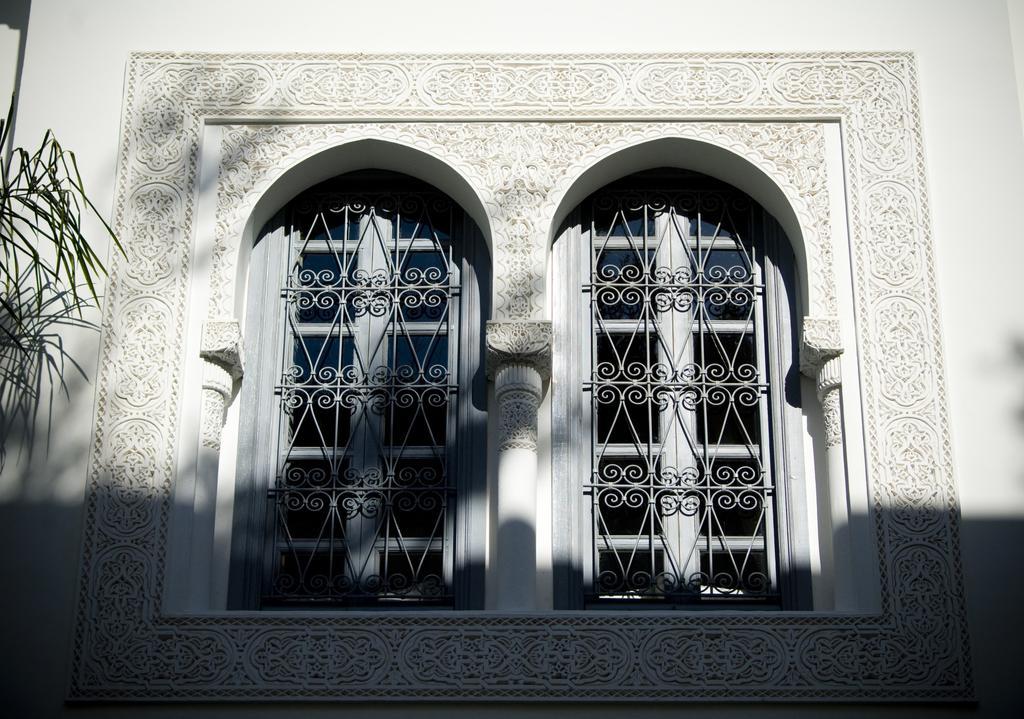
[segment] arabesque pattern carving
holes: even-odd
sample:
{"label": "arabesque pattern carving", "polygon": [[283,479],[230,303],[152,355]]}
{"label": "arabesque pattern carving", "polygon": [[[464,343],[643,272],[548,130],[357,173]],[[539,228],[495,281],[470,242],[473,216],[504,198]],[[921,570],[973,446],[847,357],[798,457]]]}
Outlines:
{"label": "arabesque pattern carving", "polygon": [[[76,699],[571,699],[964,700],[973,694],[962,586],[948,420],[941,385],[944,376],[914,62],[901,53],[762,54],[588,57],[195,55],[160,53],[133,55],[127,74],[115,224],[128,245],[129,261],[114,261],[108,291],[69,698]],[[451,160],[482,195],[494,226],[499,319],[539,319],[545,227],[559,188],[604,155],[642,139],[676,132],[719,143],[756,163],[788,194],[810,244],[811,315],[834,318],[827,211],[813,129],[823,116],[842,121],[854,268],[854,290],[869,475],[881,580],[882,610],[878,615],[648,613],[508,615],[486,613],[331,615],[315,622],[289,614],[167,615],[161,610],[168,517],[175,480],[186,294],[190,277],[197,157],[203,121],[259,120],[263,128],[234,128],[238,157],[225,159],[219,231],[226,240],[265,179],[253,173],[263,158],[301,157],[290,144],[305,133],[328,145],[347,136],[330,122],[363,123],[363,136],[402,139]],[[213,286],[213,321],[230,315],[230,281]],[[910,230],[874,234],[880,226]],[[233,263],[225,242],[221,264]]]}
{"label": "arabesque pattern carving", "polygon": [[496,317],[518,320],[540,317],[545,275],[546,239],[560,196],[584,170],[605,157],[642,142],[667,137],[691,138],[717,145],[746,158],[775,180],[785,193],[801,220],[807,252],[810,302],[815,315],[837,316],[828,193],[822,168],[825,162],[824,133],[820,123],[509,123],[421,123],[231,126],[225,129],[219,180],[210,318],[229,316],[234,306],[235,263],[247,215],[261,194],[288,169],[326,148],[365,138],[385,139],[429,152],[459,170],[480,194],[490,215],[494,237]]}

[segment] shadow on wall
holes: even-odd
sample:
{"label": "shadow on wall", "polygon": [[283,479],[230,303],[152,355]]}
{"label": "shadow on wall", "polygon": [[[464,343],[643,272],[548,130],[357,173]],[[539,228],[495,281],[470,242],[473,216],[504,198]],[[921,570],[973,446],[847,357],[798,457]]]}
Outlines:
{"label": "shadow on wall", "polygon": [[[1014,382],[1011,386],[1015,395],[1014,410],[1014,415],[1019,432],[1024,436],[1024,337],[1015,337],[1010,340],[1009,355],[1010,369],[1014,376]],[[1024,465],[1018,469],[1020,479],[1024,482]],[[1023,436],[1021,442],[1024,443]]]}
{"label": "shadow on wall", "polygon": [[[989,423],[1003,427],[1009,440],[1005,445],[990,447],[1000,453],[1000,464],[1007,477],[1018,483],[1024,484],[1024,335],[1006,333],[993,351],[983,358],[979,358],[976,369],[992,386],[1000,388],[997,395],[991,395],[992,400],[986,403],[976,400],[975,404],[984,404],[984,410],[988,413],[986,419]],[[961,457],[960,482],[964,486],[977,470],[964,464]],[[976,421],[974,417],[967,417],[966,424]],[[965,421],[960,417],[954,416],[954,422]],[[989,451],[990,441],[984,450]]]}
{"label": "shadow on wall", "polygon": [[[340,705],[327,702],[193,703],[175,706],[156,704],[64,704],[73,622],[82,508],[78,506],[19,502],[0,506],[0,527],[27,540],[31,548],[17,553],[8,545],[4,562],[11,570],[4,573],[14,580],[0,598],[0,610],[19,619],[2,627],[4,651],[0,660],[0,688],[6,717],[177,717],[186,714],[196,717],[295,717],[336,716],[341,712],[370,717],[464,717],[483,718],[501,716],[549,717],[564,716],[570,705],[545,702],[517,704],[497,703],[372,702]],[[621,719],[624,711],[635,717],[678,717],[681,711],[689,717],[766,717],[865,716],[1010,717],[1018,714],[1019,665],[1006,659],[1008,649],[1024,641],[1024,616],[1003,598],[1024,592],[1020,574],[1007,578],[1006,565],[990,559],[994,548],[1019,546],[1024,540],[1024,525],[1020,521],[966,521],[962,526],[977,704],[948,705],[922,703],[917,705],[779,704],[764,701],[753,704],[700,703],[684,706],[676,702],[572,705],[589,716]],[[156,654],[167,650],[165,635],[150,647]],[[152,661],[151,652],[141,647],[137,661]],[[151,688],[157,690],[167,678],[155,679]],[[347,670],[338,667],[338,676],[345,676]]]}
{"label": "shadow on wall", "polygon": [[4,307],[0,311],[0,472],[11,458],[17,463],[31,461],[38,427],[45,432],[47,454],[53,437],[54,404],[59,394],[70,400],[72,384],[89,381],[86,372],[66,348],[65,335],[70,328],[98,330],[98,326],[87,318],[92,305],[92,298],[75,297],[70,290],[47,284],[37,291],[31,270],[26,270],[14,291],[6,295]]}
{"label": "shadow on wall", "polygon": [[[40,502],[23,495],[0,504],[0,561],[7,584],[0,596],[0,614],[19,619],[0,624],[0,691],[6,712],[13,717],[82,716],[91,717],[180,717],[181,708],[156,705],[68,705],[64,703],[74,618],[84,509],[81,503]],[[926,705],[915,710],[930,716],[1014,716],[1018,705],[1019,665],[1006,659],[1007,648],[1024,644],[1024,617],[1006,597],[1024,596],[1024,575],[1005,560],[1024,544],[1024,523],[1020,520],[966,520],[962,522],[963,557],[978,706]],[[508,704],[462,704],[390,703],[382,701],[344,706],[359,716],[424,717],[486,717],[512,713]],[[188,704],[191,716],[299,717],[336,715],[341,707],[329,704]],[[589,716],[621,719],[623,710],[642,716],[679,716],[680,705],[632,703],[626,705],[589,704],[584,708]],[[822,716],[823,707],[813,705],[757,704],[756,717]],[[699,704],[686,707],[687,716],[751,717],[750,705]],[[70,452],[62,442],[45,463],[50,472],[56,463],[84,466],[89,452],[85,442]],[[562,716],[565,704],[538,703],[514,707],[516,716],[539,717]],[[84,377],[72,372],[67,379],[69,394],[80,399],[89,395],[91,387]],[[828,716],[865,716],[864,706],[829,705]],[[62,424],[66,417],[58,412],[53,419],[54,446],[73,429]],[[875,705],[868,711],[872,716],[905,715],[895,707]],[[133,472],[157,474],[154,467],[134,467]],[[1024,345],[1022,341],[1018,365],[1024,368]],[[151,505],[143,514],[155,516],[159,508]],[[195,469],[180,466],[179,473]]]}
{"label": "shadow on wall", "polygon": [[[24,65],[26,42],[31,6],[31,0],[3,0],[0,4],[0,26],[5,26],[18,34],[18,45],[13,78],[9,78],[12,91],[15,116],[17,112],[17,101],[19,94],[22,73]],[[12,99],[5,97],[0,97],[0,106],[5,108]],[[6,152],[8,148],[0,148],[0,151]],[[0,81],[0,87],[4,86]]]}

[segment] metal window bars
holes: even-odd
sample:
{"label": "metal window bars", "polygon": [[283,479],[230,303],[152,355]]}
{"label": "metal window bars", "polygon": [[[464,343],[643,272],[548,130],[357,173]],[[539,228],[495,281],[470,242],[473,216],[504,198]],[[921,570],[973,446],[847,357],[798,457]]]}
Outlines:
{"label": "metal window bars", "polygon": [[443,195],[424,192],[368,192],[309,195],[293,206],[289,273],[281,294],[286,307],[284,366],[276,390],[280,398],[279,463],[269,494],[272,517],[263,605],[448,605],[452,604],[454,486],[449,476],[450,456],[448,437],[459,388],[451,372],[458,349],[459,262],[452,257],[457,208]]}
{"label": "metal window bars", "polygon": [[775,491],[767,449],[769,436],[763,309],[765,291],[751,201],[738,193],[701,191],[678,192],[605,190],[588,201],[591,271],[584,291],[590,302],[592,367],[583,389],[591,394],[592,467],[583,489],[591,514],[590,573],[585,590],[586,602],[643,604],[647,602],[686,604],[729,601],[777,601]]}

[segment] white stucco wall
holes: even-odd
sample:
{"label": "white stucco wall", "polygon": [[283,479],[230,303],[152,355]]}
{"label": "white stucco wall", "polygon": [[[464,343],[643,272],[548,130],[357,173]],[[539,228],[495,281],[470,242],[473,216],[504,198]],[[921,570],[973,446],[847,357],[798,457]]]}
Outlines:
{"label": "white stucco wall", "polygon": [[[112,207],[124,65],[133,50],[280,51],[513,51],[517,52],[910,50],[917,56],[948,375],[948,392],[963,518],[963,556],[979,706],[975,708],[905,707],[691,707],[690,716],[714,716],[1015,715],[1021,671],[1012,658],[1024,641],[1024,619],[1015,607],[1024,591],[1019,549],[1024,543],[1024,333],[1017,268],[1024,265],[1024,244],[1017,215],[1024,193],[1024,139],[1009,19],[1016,33],[1017,67],[1021,67],[1021,2],[998,0],[869,0],[840,4],[793,0],[787,2],[645,3],[642,18],[621,2],[548,2],[532,0],[470,7],[406,0],[343,6],[334,2],[282,3],[259,0],[148,2],[133,1],[37,0],[31,4],[16,140],[31,147],[49,126],[77,153],[86,186],[102,210]],[[65,707],[63,697],[71,636],[84,488],[94,402],[90,382],[71,373],[67,378],[71,400],[55,399],[49,447],[40,431],[30,462],[9,444],[9,458],[0,481],[0,539],[3,572],[0,691],[10,716],[179,716],[183,707]],[[378,716],[478,715],[512,713],[511,707],[377,705],[358,707],[357,713]],[[336,706],[193,707],[193,715],[298,716],[342,712]],[[90,378],[96,376],[97,336],[85,330],[67,334],[68,348]],[[589,715],[678,713],[678,706],[588,707]],[[566,709],[537,705],[517,712],[546,716]]]}

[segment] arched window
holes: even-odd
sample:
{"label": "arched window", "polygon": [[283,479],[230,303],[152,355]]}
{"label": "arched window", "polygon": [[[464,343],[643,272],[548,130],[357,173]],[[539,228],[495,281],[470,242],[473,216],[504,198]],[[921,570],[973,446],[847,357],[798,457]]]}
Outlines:
{"label": "arched window", "polygon": [[471,565],[466,547],[480,537],[467,506],[482,477],[483,422],[472,409],[484,387],[476,369],[482,296],[475,277],[487,271],[479,230],[450,198],[418,180],[392,172],[361,171],[318,185],[292,200],[266,228],[253,250],[246,317],[248,370],[242,392],[239,470],[232,594],[234,606],[471,606],[481,602],[480,568]]}
{"label": "arched window", "polygon": [[571,214],[555,247],[556,306],[554,313],[558,383],[553,408],[556,481],[563,483],[562,506],[575,534],[555,549],[566,568],[556,579],[556,599],[562,606],[747,605],[804,606],[809,591],[803,560],[794,554],[794,518],[802,514],[788,499],[789,482],[799,475],[799,393],[791,319],[796,317],[789,244],[774,220],[744,193],[704,175],[668,169],[640,173],[613,183],[589,197]]}

